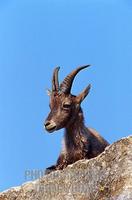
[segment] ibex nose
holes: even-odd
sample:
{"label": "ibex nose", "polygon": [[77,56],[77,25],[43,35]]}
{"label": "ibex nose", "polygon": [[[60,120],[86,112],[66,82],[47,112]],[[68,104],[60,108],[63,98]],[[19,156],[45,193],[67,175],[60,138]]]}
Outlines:
{"label": "ibex nose", "polygon": [[45,127],[51,124],[50,123],[48,120],[47,122],[45,122],[44,126],[45,124]]}
{"label": "ibex nose", "polygon": [[56,128],[56,123],[55,122],[51,120],[52,121],[46,121],[44,125],[46,130],[49,132],[53,132]]}

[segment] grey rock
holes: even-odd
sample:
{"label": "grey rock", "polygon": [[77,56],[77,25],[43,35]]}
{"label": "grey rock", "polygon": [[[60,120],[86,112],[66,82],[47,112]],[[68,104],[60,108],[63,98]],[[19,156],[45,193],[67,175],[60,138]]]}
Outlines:
{"label": "grey rock", "polygon": [[89,160],[80,160],[61,171],[56,171],[49,174],[38,180],[26,183],[19,187],[15,187],[1,193],[0,194],[0,200],[132,200],[132,136],[129,136],[118,141],[107,147],[104,152],[97,157]]}

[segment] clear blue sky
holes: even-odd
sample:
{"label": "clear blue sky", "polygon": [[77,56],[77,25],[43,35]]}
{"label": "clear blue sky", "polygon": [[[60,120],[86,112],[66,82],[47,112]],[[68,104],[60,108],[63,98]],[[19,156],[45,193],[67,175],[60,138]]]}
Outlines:
{"label": "clear blue sky", "polygon": [[92,88],[90,94],[85,100],[82,105],[84,111],[86,124],[94,128],[111,143],[121,138],[131,134],[132,126],[132,5],[131,0],[76,0],[71,1],[57,0],[1,0],[0,3],[0,161],[0,191],[12,186],[19,185],[25,181],[24,170],[40,169],[41,170],[55,163],[61,148],[61,141],[63,134],[63,129],[53,134],[48,134],[43,128],[43,123],[49,111],[49,98],[46,94],[45,89],[51,87],[51,79],[53,70],[56,65],[61,66],[60,75],[60,81],[68,73],[79,65],[88,64],[92,64],[92,67],[79,73],[73,85],[73,94],[77,94],[91,82]]}

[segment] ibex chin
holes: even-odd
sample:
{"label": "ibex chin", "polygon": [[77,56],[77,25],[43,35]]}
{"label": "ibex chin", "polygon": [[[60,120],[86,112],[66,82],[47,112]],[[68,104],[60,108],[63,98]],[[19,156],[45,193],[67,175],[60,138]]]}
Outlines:
{"label": "ibex chin", "polygon": [[88,94],[92,85],[89,85],[77,96],[71,94],[71,89],[73,81],[75,77],[79,71],[90,66],[91,65],[86,65],[77,68],[68,75],[59,86],[58,75],[59,67],[55,68],[53,75],[52,84],[52,91],[49,90],[50,100],[50,108],[51,110],[45,122],[45,129],[50,133],[65,127],[65,132],[63,144],[63,148],[59,157],[56,164],[46,169],[45,174],[49,174],[51,172],[55,170],[61,170],[67,167],[67,165],[71,164],[81,159],[89,159],[95,157],[104,151],[105,147],[109,145],[109,143],[97,133],[94,129],[85,127],[84,120],[83,112],[81,107],[81,103]]}

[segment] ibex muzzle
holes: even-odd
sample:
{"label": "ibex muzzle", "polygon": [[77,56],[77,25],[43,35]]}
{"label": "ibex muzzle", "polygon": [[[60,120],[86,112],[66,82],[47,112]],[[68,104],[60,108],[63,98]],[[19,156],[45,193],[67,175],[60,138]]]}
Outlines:
{"label": "ibex muzzle", "polygon": [[48,132],[52,132],[56,130],[56,123],[54,121],[50,120],[51,121],[46,121],[45,124],[45,128]]}

